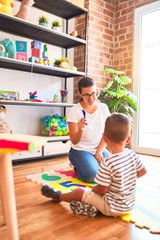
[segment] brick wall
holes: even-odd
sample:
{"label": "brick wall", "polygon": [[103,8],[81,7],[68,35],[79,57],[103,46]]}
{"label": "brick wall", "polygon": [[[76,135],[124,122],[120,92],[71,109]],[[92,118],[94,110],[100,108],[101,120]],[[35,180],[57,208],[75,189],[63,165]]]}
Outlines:
{"label": "brick wall", "polygon": [[[106,67],[112,67],[118,70],[124,71],[128,76],[132,77],[133,67],[133,54],[134,48],[133,44],[134,40],[134,9],[141,6],[157,1],[155,0],[85,0],[85,8],[87,8],[89,12],[88,21],[88,38],[87,61],[87,76],[91,77],[96,80],[97,86],[100,89],[104,87],[106,83],[107,78],[103,70]],[[75,65],[78,66],[78,70],[81,71],[83,66],[84,52],[82,48],[75,50]],[[76,24],[76,28],[82,37],[84,37],[84,20],[82,17],[77,19]],[[75,102],[77,102],[77,83],[79,79],[76,79],[74,89],[75,87]]]}
{"label": "brick wall", "polygon": [[115,5],[115,30],[114,55],[114,67],[118,70],[123,70],[126,74],[127,75],[131,77],[133,76],[133,62],[134,54],[133,56],[134,47],[133,42],[134,44],[134,9],[136,8],[156,1],[154,0],[119,0]]}

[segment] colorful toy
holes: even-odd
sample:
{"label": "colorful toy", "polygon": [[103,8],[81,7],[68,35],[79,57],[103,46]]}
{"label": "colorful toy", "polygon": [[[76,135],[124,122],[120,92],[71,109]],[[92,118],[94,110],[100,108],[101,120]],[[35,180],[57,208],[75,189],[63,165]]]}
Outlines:
{"label": "colorful toy", "polygon": [[16,47],[15,42],[10,38],[8,38],[6,39],[2,40],[4,41],[0,41],[0,56],[5,57],[10,57],[15,59],[16,57]]}
{"label": "colorful toy", "polygon": [[23,61],[27,61],[28,60],[27,47],[27,42],[25,41],[16,41],[16,59]]}
{"label": "colorful toy", "polygon": [[59,59],[55,59],[54,64],[54,66],[66,69],[69,69],[70,67],[70,59],[66,57],[63,57]]}
{"label": "colorful toy", "polygon": [[31,51],[31,55],[37,58],[40,58],[41,54],[41,50],[40,49],[32,48]]}
{"label": "colorful toy", "polygon": [[66,58],[68,57],[64,57],[61,59],[60,68],[69,69],[70,67],[70,59]]}
{"label": "colorful toy", "polygon": [[22,41],[16,40],[16,51],[18,52],[22,52],[26,53],[27,51],[27,41]]}
{"label": "colorful toy", "polygon": [[61,97],[61,101],[62,103],[66,103],[67,102],[67,98],[68,92],[66,89],[62,89],[61,91],[60,89]]}
{"label": "colorful toy", "polygon": [[37,94],[36,96],[37,92],[37,91],[33,92],[30,92],[29,95],[30,97],[29,98],[31,101],[37,99]]}
{"label": "colorful toy", "polygon": [[12,133],[12,131],[8,124],[4,119],[5,119],[5,114],[6,116],[7,111],[6,107],[2,105],[0,105],[0,133]]}
{"label": "colorful toy", "polygon": [[58,96],[59,95],[55,94],[53,100],[54,103],[58,103]]}
{"label": "colorful toy", "polygon": [[32,8],[32,6],[35,2],[32,0],[22,0],[22,2],[20,6],[20,8],[18,12],[15,16],[16,17],[26,20],[28,19],[28,13],[31,6]]}
{"label": "colorful toy", "polygon": [[8,100],[12,101],[20,99],[19,98],[19,92],[10,91],[6,90],[0,90],[0,100]]}
{"label": "colorful toy", "polygon": [[29,99],[25,99],[25,101],[36,102],[42,102],[42,100],[37,99],[37,94],[36,96],[37,92],[37,91],[33,92],[30,92],[29,95]]}
{"label": "colorful toy", "polygon": [[48,45],[44,44],[42,55],[42,58],[48,60],[48,51],[47,46]]}
{"label": "colorful toy", "polygon": [[16,59],[22,61],[27,61],[28,60],[28,56],[27,53],[19,52],[17,52],[16,55]]}
{"label": "colorful toy", "polygon": [[78,36],[78,32],[75,30],[71,32],[70,35],[74,37],[77,37]]}
{"label": "colorful toy", "polygon": [[31,42],[31,48],[41,49],[42,47],[42,42],[37,40],[35,40]]}
{"label": "colorful toy", "polygon": [[41,42],[36,40],[37,41],[32,41],[31,44],[31,56],[33,57],[40,58],[41,56],[41,51],[42,43]]}
{"label": "colorful toy", "polygon": [[48,51],[47,46],[45,43],[43,47],[43,52],[41,53],[42,46],[42,42],[35,40],[31,42],[31,57],[29,58],[29,62],[38,63],[40,64],[49,66],[51,64],[49,59],[48,58]]}
{"label": "colorful toy", "polygon": [[15,5],[14,6],[13,0],[0,0],[0,12],[3,13],[7,14],[8,15],[12,15],[12,10]]}
{"label": "colorful toy", "polygon": [[62,117],[57,114],[52,115],[54,116],[50,116],[48,115],[41,118],[40,119],[40,124],[41,134],[44,136],[66,136],[69,132],[68,126],[66,121],[66,117]]}
{"label": "colorful toy", "polygon": [[31,42],[31,57],[29,58],[29,62],[38,63],[39,63],[39,59],[41,58],[41,54],[42,42],[38,41],[39,40],[35,40]]}
{"label": "colorful toy", "polygon": [[39,63],[39,58],[35,57],[31,57],[27,60],[29,60],[29,62],[35,63]]}

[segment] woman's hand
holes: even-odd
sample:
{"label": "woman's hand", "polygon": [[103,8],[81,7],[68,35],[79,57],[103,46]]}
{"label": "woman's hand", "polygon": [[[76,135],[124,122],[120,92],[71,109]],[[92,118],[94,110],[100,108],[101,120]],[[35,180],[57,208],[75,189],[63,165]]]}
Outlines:
{"label": "woman's hand", "polygon": [[86,118],[81,118],[80,122],[78,124],[78,128],[80,131],[84,131],[85,128],[87,124],[87,122]]}
{"label": "woman's hand", "polygon": [[84,134],[84,130],[87,124],[87,122],[85,118],[81,118],[80,122],[79,123],[69,122],[68,121],[69,131],[70,139],[73,144],[76,144],[81,141],[82,138]]}

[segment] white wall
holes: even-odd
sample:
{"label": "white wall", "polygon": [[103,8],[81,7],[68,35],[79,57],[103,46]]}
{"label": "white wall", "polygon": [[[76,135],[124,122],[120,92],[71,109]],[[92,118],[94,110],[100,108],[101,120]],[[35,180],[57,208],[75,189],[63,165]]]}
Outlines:
{"label": "white wall", "polygon": [[[29,92],[37,91],[37,98],[43,101],[49,101],[53,100],[54,94],[58,94],[60,102],[60,89],[64,88],[63,79],[56,77],[49,76],[40,74],[34,74],[26,72],[12,70],[0,68],[0,90],[5,90],[16,91],[20,93],[20,99],[24,100],[29,98]],[[9,124],[15,133],[40,134],[39,123],[39,118],[46,115],[51,115],[57,113],[63,116],[63,109],[57,108],[49,107],[16,106],[12,106],[6,105],[7,109],[7,114],[6,119]],[[44,12],[44,11],[31,7],[29,13],[29,21],[35,24],[38,24],[38,17],[43,14],[47,16],[51,27],[51,22],[58,17],[52,15]],[[47,43],[49,59],[53,62],[57,58],[63,57],[62,49],[48,44]],[[30,47],[32,39],[27,39],[12,35],[4,32],[0,32],[0,40],[10,37],[14,40],[22,40],[28,42],[28,55],[30,58]],[[67,87],[69,91],[69,102],[73,101],[73,79],[68,79]],[[19,1],[14,1],[15,7],[13,10],[13,16],[18,12],[20,3]]]}

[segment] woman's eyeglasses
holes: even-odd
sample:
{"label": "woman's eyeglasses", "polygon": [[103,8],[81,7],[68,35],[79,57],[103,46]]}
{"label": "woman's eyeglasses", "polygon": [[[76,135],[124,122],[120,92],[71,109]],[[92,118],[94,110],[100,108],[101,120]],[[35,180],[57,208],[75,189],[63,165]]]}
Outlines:
{"label": "woman's eyeglasses", "polygon": [[89,93],[83,94],[81,96],[86,98],[95,97],[99,94],[98,93],[96,90],[96,92],[92,92],[90,95]]}

